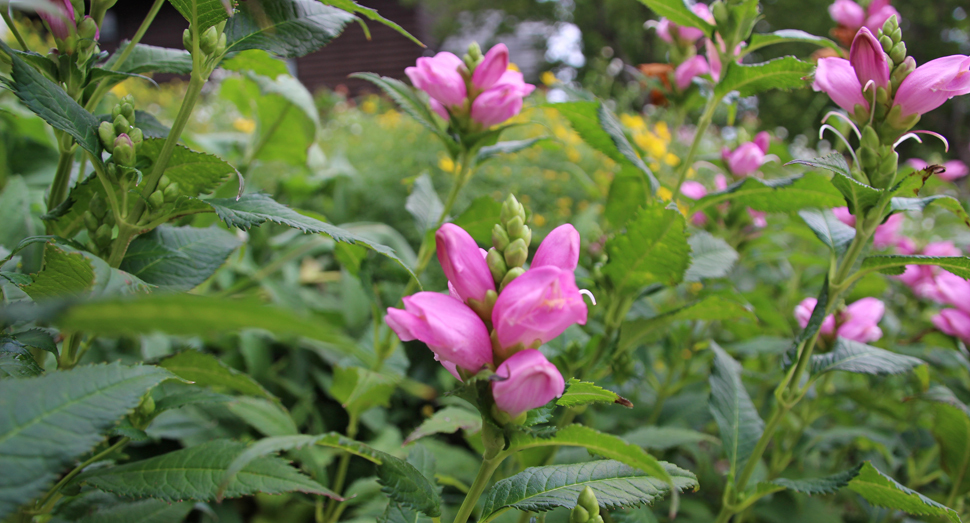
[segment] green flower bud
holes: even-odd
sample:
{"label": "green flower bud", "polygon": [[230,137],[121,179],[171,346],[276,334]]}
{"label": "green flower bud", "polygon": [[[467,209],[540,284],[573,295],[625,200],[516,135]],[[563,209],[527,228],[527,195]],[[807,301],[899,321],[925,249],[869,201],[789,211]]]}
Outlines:
{"label": "green flower bud", "polygon": [[114,148],[112,157],[115,162],[121,165],[130,167],[134,165],[135,161],[135,156],[134,145],[128,134],[120,134],[114,142]]}
{"label": "green flower bud", "polygon": [[510,243],[509,247],[504,252],[504,259],[508,267],[512,268],[523,266],[528,257],[528,247],[522,239],[518,239]]}
{"label": "green flower bud", "polygon": [[116,223],[115,219],[114,214],[109,212],[105,215],[103,219],[103,223],[108,225],[109,227],[113,227]]}
{"label": "green flower bud", "polygon": [[163,194],[165,202],[169,203],[173,202],[178,198],[179,194],[179,187],[177,183],[171,183],[168,187],[164,189]]}
{"label": "green flower bud", "polygon": [[507,247],[510,242],[509,236],[504,228],[500,224],[496,224],[492,230],[492,240],[494,248],[502,252]]}
{"label": "green flower bud", "polygon": [[891,37],[885,34],[879,37],[879,42],[882,47],[884,51],[888,53],[893,47],[894,43]]}
{"label": "green flower bud", "polygon": [[875,169],[879,162],[879,158],[875,150],[867,147],[860,147],[857,152],[860,162],[866,171],[869,171]]}
{"label": "green flower bud", "polygon": [[898,21],[895,16],[890,16],[884,23],[881,29],[884,33],[889,34],[898,28]]}
{"label": "green flower bud", "polygon": [[96,245],[103,247],[111,242],[112,229],[108,224],[103,224],[98,227],[94,233],[93,239]]}
{"label": "green flower bud", "polygon": [[906,77],[915,70],[916,66],[915,58],[907,56],[902,62],[895,67],[891,75],[891,81],[893,86],[899,86]]}
{"label": "green flower bud", "polygon": [[[106,172],[109,178],[114,181],[118,180],[117,166],[113,163],[108,163],[106,166]],[[113,143],[112,146],[113,149]]]}
{"label": "green flower bud", "polygon": [[97,218],[102,220],[107,213],[108,208],[104,199],[100,193],[95,193],[89,203],[89,211]]}
{"label": "green flower bud", "polygon": [[82,218],[85,226],[89,231],[95,231],[99,226],[99,222],[90,211],[86,211],[82,214]]}
{"label": "green flower bud", "polygon": [[523,233],[518,237],[523,240],[527,246],[531,245],[532,233],[531,228],[527,226],[524,226]]}
{"label": "green flower bud", "polygon": [[507,224],[508,221],[517,216],[521,217],[523,224],[526,218],[524,208],[520,202],[511,194],[503,204],[500,216],[500,219],[503,224]]}
{"label": "green flower bud", "polygon": [[216,50],[214,54],[219,55],[225,53],[227,46],[227,37],[225,33],[220,34]]}
{"label": "green flower bud", "polygon": [[878,135],[873,127],[867,125],[862,131],[861,146],[873,149],[877,149],[881,145],[880,140]]}
{"label": "green flower bud", "polygon": [[521,238],[525,231],[525,227],[523,218],[519,216],[516,216],[506,222],[506,228],[509,238],[514,241],[514,239]]}
{"label": "green flower bud", "polygon": [[121,115],[121,103],[120,103],[113,106],[111,111],[112,119],[117,118],[117,116]]}
{"label": "green flower bud", "polygon": [[898,168],[898,153],[890,149],[888,154],[884,154],[880,160],[878,171],[881,176],[894,176]]}
{"label": "green flower bud", "polygon": [[162,191],[157,190],[149,196],[148,201],[149,205],[154,209],[160,209],[165,202],[164,196]]}
{"label": "green flower bud", "polygon": [[888,87],[888,91],[887,88],[879,87],[876,90],[876,99],[879,104],[886,104],[889,100],[889,91],[891,90],[891,86],[886,86]]}
{"label": "green flower bud", "polygon": [[133,104],[127,103],[127,102],[121,105],[121,115],[125,116],[130,125],[134,125],[135,121],[135,116]]}
{"label": "green flower bud", "polygon": [[103,146],[110,152],[112,152],[114,142],[117,137],[117,133],[115,133],[114,126],[111,122],[102,122],[99,127],[98,130],[99,137]]}
{"label": "green flower bud", "polygon": [[506,275],[508,268],[502,253],[494,248],[491,248],[486,256],[486,262],[494,281],[497,282],[501,282]]}
{"label": "green flower bud", "polygon": [[162,175],[157,185],[157,188],[163,190],[168,187],[171,183],[171,182],[170,178],[166,175]]}
{"label": "green flower bud", "polygon": [[191,30],[187,28],[183,32],[182,38],[183,42],[183,45],[185,49],[191,52],[193,48],[192,45],[192,39]]}
{"label": "green flower bud", "polygon": [[149,415],[153,413],[155,409],[155,403],[150,393],[145,395],[136,410],[140,414],[145,415]]}
{"label": "green flower bud", "polygon": [[591,517],[599,516],[599,506],[595,494],[589,486],[586,486],[580,494],[577,501],[578,506],[585,508]]}
{"label": "green flower bud", "polygon": [[902,29],[897,27],[896,29],[892,31],[891,35],[890,35],[894,42],[901,42],[902,40]]}
{"label": "green flower bud", "polygon": [[711,11],[717,25],[726,25],[730,20],[730,14],[726,5],[721,1],[717,1],[711,4]]}
{"label": "green flower bud", "polygon": [[128,134],[133,143],[137,146],[139,144],[143,142],[144,138],[143,131],[136,127],[131,129]]}
{"label": "green flower bud", "polygon": [[119,114],[116,118],[115,116],[113,123],[115,132],[119,135],[125,133],[130,129],[130,125],[128,121],[124,116]]}
{"label": "green flower bud", "polygon": [[81,39],[93,40],[98,33],[99,29],[96,22],[90,17],[85,17],[78,26],[78,34]]}
{"label": "green flower bud", "polygon": [[569,523],[587,523],[590,518],[588,511],[583,507],[579,505],[576,505],[570,514]]}
{"label": "green flower bud", "polygon": [[889,54],[890,58],[893,60],[894,64],[899,64],[903,62],[907,55],[907,51],[905,43],[900,41],[894,45]]}
{"label": "green flower bud", "polygon": [[210,55],[214,53],[218,45],[219,37],[215,27],[210,27],[203,32],[200,41],[200,48],[205,54]]}
{"label": "green flower bud", "polygon": [[507,272],[505,277],[500,284],[499,291],[503,289],[516,278],[521,275],[525,273],[525,269],[520,267],[516,267],[511,269]]}

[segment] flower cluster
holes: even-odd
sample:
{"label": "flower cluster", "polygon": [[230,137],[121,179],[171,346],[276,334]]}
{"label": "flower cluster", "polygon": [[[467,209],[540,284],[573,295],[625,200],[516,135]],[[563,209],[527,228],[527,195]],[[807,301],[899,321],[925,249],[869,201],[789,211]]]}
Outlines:
{"label": "flower cluster", "polygon": [[847,32],[851,36],[864,27],[873,32],[877,32],[890,17],[900,15],[890,4],[889,0],[872,0],[866,8],[864,8],[852,0],[837,0],[827,8],[831,17],[840,27],[836,34]]}
{"label": "flower cluster", "polygon": [[[868,297],[859,300],[847,306],[835,315],[829,315],[825,317],[819,331],[822,337],[830,340],[839,337],[863,343],[869,343],[879,340],[883,334],[878,325],[885,311],[885,306],[882,301],[875,298]],[[794,314],[797,321],[802,328],[806,327],[817,304],[816,298],[805,298],[795,309]]]}
{"label": "flower cluster", "polygon": [[573,324],[586,324],[587,309],[573,275],[579,260],[580,237],[575,228],[567,224],[554,229],[539,246],[528,269],[524,269],[532,233],[526,225],[524,207],[511,196],[502,207],[502,222],[493,229],[493,247],[488,251],[481,250],[471,236],[458,225],[446,224],[436,232],[437,255],[449,283],[449,295],[432,292],[421,292],[404,298],[404,309],[389,308],[386,321],[403,341],[419,340],[427,344],[444,367],[461,381],[486,368],[495,371],[491,387],[495,405],[512,420],[529,410],[544,405],[564,392],[565,381],[555,366],[538,350],[539,346],[557,337]]}
{"label": "flower cluster", "polygon": [[[907,241],[908,239],[898,235],[905,218],[903,214],[895,214],[887,218],[885,222],[877,227],[873,236],[873,246],[877,249],[883,249],[893,246],[898,246]],[[832,211],[841,222],[854,228],[856,224],[856,217],[852,215],[847,207],[832,208]]]}
{"label": "flower cluster", "polygon": [[47,26],[57,42],[59,50],[67,54],[72,54],[79,48],[83,54],[82,59],[92,56],[98,52],[96,43],[100,36],[100,29],[92,16],[84,16],[83,3],[81,11],[76,11],[71,0],[49,0],[49,7],[45,9],[38,9],[38,15],[46,22]]}
{"label": "flower cluster", "polygon": [[496,45],[483,56],[477,44],[472,44],[463,60],[453,53],[441,52],[432,57],[418,58],[416,66],[406,68],[405,72],[415,86],[429,94],[431,108],[444,119],[471,120],[481,127],[489,127],[506,121],[519,113],[523,105],[523,98],[531,93],[536,87],[524,82],[522,74],[510,68],[508,48],[503,44]]}

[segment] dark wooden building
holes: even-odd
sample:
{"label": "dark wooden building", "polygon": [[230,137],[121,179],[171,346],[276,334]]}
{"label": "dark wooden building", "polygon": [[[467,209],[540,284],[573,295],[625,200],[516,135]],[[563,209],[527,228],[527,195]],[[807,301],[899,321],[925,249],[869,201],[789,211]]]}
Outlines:
{"label": "dark wooden building", "polygon": [[[404,78],[404,68],[414,64],[415,60],[424,54],[425,50],[397,32],[379,23],[367,21],[372,38],[368,41],[362,28],[356,23],[349,24],[341,35],[321,50],[295,60],[298,78],[312,91],[325,87],[333,89],[344,84],[352,93],[368,88],[371,84],[346,77],[353,72],[372,72],[397,78]],[[113,19],[107,19],[102,38],[105,49],[113,49],[121,41],[132,37],[147,13],[151,2],[122,0],[112,9]],[[362,4],[377,10],[384,17],[395,22],[427,44],[426,20],[420,7],[403,6],[396,0],[363,0]],[[188,25],[184,18],[167,2],[141,43],[182,49],[182,32]]]}

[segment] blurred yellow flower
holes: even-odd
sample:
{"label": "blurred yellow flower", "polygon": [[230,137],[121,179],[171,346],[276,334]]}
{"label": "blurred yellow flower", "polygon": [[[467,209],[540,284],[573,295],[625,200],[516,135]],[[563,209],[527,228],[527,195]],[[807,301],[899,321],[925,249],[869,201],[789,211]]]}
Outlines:
{"label": "blurred yellow flower", "polygon": [[646,130],[646,124],[642,116],[638,115],[624,114],[620,114],[620,120],[623,125],[635,131]]}
{"label": "blurred yellow flower", "polygon": [[667,123],[662,121],[655,124],[654,129],[655,133],[663,140],[669,143],[672,139]]}
{"label": "blurred yellow flower", "polygon": [[532,222],[538,227],[544,226],[547,220],[543,215],[539,214],[534,214],[532,218]]}
{"label": "blurred yellow flower", "polygon": [[439,160],[438,167],[443,171],[451,173],[455,172],[456,166],[455,162],[451,158],[446,156],[442,156]]}
{"label": "blurred yellow flower", "polygon": [[657,195],[661,200],[666,201],[670,201],[672,197],[672,191],[664,187],[662,187],[657,190]]}
{"label": "blurred yellow flower", "polygon": [[250,134],[254,132],[256,128],[256,123],[251,119],[239,117],[233,121],[233,128],[242,133]]}
{"label": "blurred yellow flower", "polygon": [[546,71],[541,74],[540,79],[543,84],[547,86],[551,86],[559,82],[554,74],[550,71]]}
{"label": "blurred yellow flower", "polygon": [[384,128],[390,128],[395,127],[400,124],[402,118],[400,112],[393,109],[390,109],[377,117],[379,125]]}
{"label": "blurred yellow flower", "polygon": [[510,62],[507,70],[509,70],[517,72],[521,72],[517,65],[514,63]]}
{"label": "blurred yellow flower", "polygon": [[581,159],[581,153],[577,149],[570,147],[567,151],[567,158],[570,162],[574,163],[578,163]]}
{"label": "blurred yellow flower", "polygon": [[363,101],[360,106],[361,111],[367,114],[375,114],[378,108],[378,103],[375,97],[369,97]]}
{"label": "blurred yellow flower", "polygon": [[663,158],[667,151],[666,142],[661,139],[654,133],[647,131],[645,132],[634,135],[634,140],[637,145],[652,157],[658,159]]}
{"label": "blurred yellow flower", "polygon": [[125,84],[128,82],[121,82],[116,85],[112,88],[110,90],[111,93],[120,98],[126,96],[129,92]]}
{"label": "blurred yellow flower", "polygon": [[680,158],[672,153],[667,153],[663,158],[664,163],[672,167],[676,167],[680,162]]}

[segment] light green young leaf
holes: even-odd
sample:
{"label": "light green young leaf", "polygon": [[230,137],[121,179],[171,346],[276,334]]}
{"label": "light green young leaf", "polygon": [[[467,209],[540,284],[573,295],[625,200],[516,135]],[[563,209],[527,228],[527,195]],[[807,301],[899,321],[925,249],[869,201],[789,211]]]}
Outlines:
{"label": "light green young leaf", "polygon": [[262,50],[256,49],[238,52],[232,57],[222,62],[219,66],[227,70],[239,72],[249,72],[272,79],[276,79],[280,75],[285,75],[290,73],[284,60],[277,58]]}
{"label": "light green young leaf", "polygon": [[475,199],[470,206],[452,222],[464,229],[479,245],[491,245],[491,232],[495,224],[499,222],[502,204],[490,196],[486,195]]}
{"label": "light green young leaf", "polygon": [[345,367],[335,366],[334,371],[334,378],[330,393],[347,411],[359,414],[375,406],[388,406],[390,398],[400,380],[399,376],[373,371],[356,366]]}
{"label": "light green young leaf", "polygon": [[565,391],[561,397],[556,400],[556,406],[573,407],[598,403],[618,403],[624,406],[630,407],[634,406],[628,400],[611,391],[598,386],[589,382],[584,382],[574,378],[569,378]]}
{"label": "light green young leaf", "polygon": [[5,471],[0,476],[0,518],[5,518],[20,506],[44,493],[58,476],[80,456],[94,448],[104,437],[103,433],[128,412],[139,404],[145,393],[160,382],[175,377],[166,370],[150,366],[128,367],[115,363],[80,367],[67,371],[54,372],[37,378],[0,380],[0,470]]}
{"label": "light green young leaf", "polygon": [[240,3],[238,12],[228,21],[225,30],[228,41],[227,50],[231,52],[255,49],[261,49],[285,58],[294,58],[306,55],[323,47],[340,34],[348,23],[354,20],[354,16],[340,9],[328,6],[316,0],[261,0],[257,3]]}
{"label": "light green young leaf", "polygon": [[814,71],[815,65],[790,56],[786,56],[765,62],[751,65],[731,64],[723,78],[719,81],[715,88],[715,96],[723,97],[732,91],[738,91],[741,96],[751,96],[773,89],[789,90],[807,86],[808,82],[806,78]]}
{"label": "light green young leaf", "polygon": [[[580,493],[587,487],[592,489],[600,506],[608,510],[652,504],[670,492],[669,485],[634,468],[615,460],[601,460],[577,464],[531,467],[511,477],[499,481],[486,493],[482,513],[482,522],[489,522],[512,508],[525,512],[544,512],[559,507],[574,508]],[[673,480],[675,488],[680,492],[698,488],[694,474],[668,463],[661,463],[665,471]]]}
{"label": "light green young leaf", "polygon": [[22,176],[10,176],[6,181],[5,185],[0,193],[0,221],[3,225],[0,229],[0,246],[4,247],[9,250],[13,249],[25,238],[39,232],[42,228],[32,215],[31,208],[32,199],[30,189]]}
{"label": "light green young leaf", "polygon": [[278,401],[275,397],[250,376],[227,366],[212,355],[193,350],[188,350],[158,362],[159,366],[186,380],[193,382],[199,385],[211,387],[220,390],[234,391],[245,395],[261,397]]}
{"label": "light green young leaf", "polygon": [[748,177],[727,187],[724,191],[710,194],[698,200],[690,210],[691,214],[726,201],[732,201],[758,211],[787,213],[808,207],[832,207],[844,205],[843,197],[824,176],[813,173],[806,173],[805,175],[771,180],[763,180],[753,177]]}
{"label": "light green young leaf", "polygon": [[348,12],[359,14],[373,21],[376,21],[396,31],[421,47],[426,47],[424,44],[396,23],[378,14],[377,10],[362,6],[351,0],[320,0],[325,4],[333,6]]}
{"label": "light green young leaf", "polygon": [[722,321],[727,320],[746,319],[757,320],[749,305],[721,295],[711,295],[679,308],[661,313],[651,318],[627,321],[622,323],[618,351],[627,351],[639,343],[651,333],[673,321],[683,320]]}
{"label": "light green young leaf", "polygon": [[[842,194],[850,209],[854,214],[866,212],[876,204],[881,196],[883,191],[861,183],[854,178],[848,165],[841,153],[835,152],[826,156],[808,160],[794,160],[784,165],[801,164],[832,171],[835,175],[830,182]],[[817,207],[834,207],[842,204],[841,203],[832,205],[817,205]]]}
{"label": "light green young leaf", "polygon": [[216,501],[222,501],[226,489],[237,474],[248,466],[253,460],[283,451],[295,450],[314,445],[322,439],[329,437],[328,433],[314,436],[297,434],[271,437],[258,440],[236,456],[226,469],[222,477],[219,481],[219,486],[216,496]]}
{"label": "light green young leaf", "polygon": [[639,209],[651,200],[651,190],[636,167],[628,164],[621,164],[620,170],[614,174],[610,187],[604,211],[604,215],[614,230],[621,230],[629,220],[633,218]]}
{"label": "light green young leaf", "polygon": [[110,267],[104,260],[88,252],[79,251],[50,242],[45,250],[45,263],[43,269],[33,277],[33,282],[21,288],[34,300],[39,301],[73,298],[139,294],[149,291],[148,285],[135,276]]}
{"label": "light green young leaf", "polygon": [[405,209],[414,217],[418,230],[423,233],[435,226],[444,209],[444,205],[436,193],[431,177],[426,173],[424,173],[415,180],[413,188],[405,203]]}
{"label": "light green young leaf", "polygon": [[527,149],[540,142],[549,140],[548,136],[529,139],[499,142],[493,145],[482,147],[475,156],[475,164],[480,165],[490,159],[506,154],[512,154]]}
{"label": "light green young leaf", "polygon": [[373,73],[355,73],[349,77],[365,80],[374,84],[382,90],[404,111],[425,127],[443,139],[447,143],[453,141],[439,127],[423,99],[421,99],[413,89],[399,80],[389,77],[377,75]]}
{"label": "light green young leaf", "polygon": [[953,523],[960,523],[961,519],[956,511],[926,497],[919,493],[900,484],[874,467],[870,462],[866,461],[857,476],[849,482],[848,487],[860,495],[873,505],[896,510],[900,510],[915,515],[923,515],[941,517]]}
{"label": "light green young leaf", "polygon": [[696,14],[689,8],[684,0],[639,0],[658,15],[665,18],[678,25],[688,27],[695,27],[703,30],[706,36],[711,37],[714,30],[714,26]]}
{"label": "light green young leaf", "polygon": [[970,217],[959,201],[951,196],[943,195],[935,195],[933,196],[918,198],[913,198],[895,197],[891,199],[890,207],[894,211],[922,211],[930,205],[934,205],[942,207],[955,215],[963,221],[966,225],[970,226]]}
{"label": "light green young leaf", "polygon": [[685,217],[676,210],[666,209],[660,201],[640,210],[638,214],[627,224],[625,233],[616,235],[607,242],[606,250],[609,255],[609,261],[602,270],[611,280],[614,286],[624,292],[635,292],[648,285],[655,284],[674,285],[682,281],[690,259],[690,247],[687,241]]}
{"label": "light green young leaf", "polygon": [[810,495],[814,495],[831,494],[848,485],[850,481],[858,475],[864,465],[861,464],[848,470],[824,477],[805,479],[793,479],[781,478],[775,479],[770,483],[793,491]]}
{"label": "light green young leaf", "polygon": [[404,440],[405,445],[429,435],[441,433],[446,434],[455,432],[459,430],[465,430],[472,434],[481,430],[482,424],[481,414],[462,408],[449,406],[434,413],[431,417],[427,419]]}
{"label": "light green young leaf", "polygon": [[[232,175],[237,173],[236,169],[216,156],[191,150],[185,146],[177,145],[163,174],[173,183],[178,183],[179,192],[185,196],[194,197],[211,193],[223,183]],[[138,159],[140,168],[147,173],[148,166],[153,165],[166,141],[162,139],[145,139],[138,149]]]}
{"label": "light green young leaf", "polygon": [[864,374],[878,375],[897,374],[906,372],[926,363],[918,358],[895,353],[841,337],[836,340],[835,347],[830,353],[812,355],[811,364],[812,374],[816,375],[831,371],[845,371]]}
{"label": "light green young leaf", "polygon": [[389,501],[385,510],[377,519],[377,523],[418,523],[419,515],[417,512],[392,501]]}
{"label": "light green young leaf", "polygon": [[709,407],[720,430],[722,443],[729,462],[731,471],[736,472],[743,468],[751,455],[757,442],[764,430],[764,423],[744,387],[741,377],[742,366],[712,340],[709,345],[714,354],[713,367],[710,378],[711,394]]}

